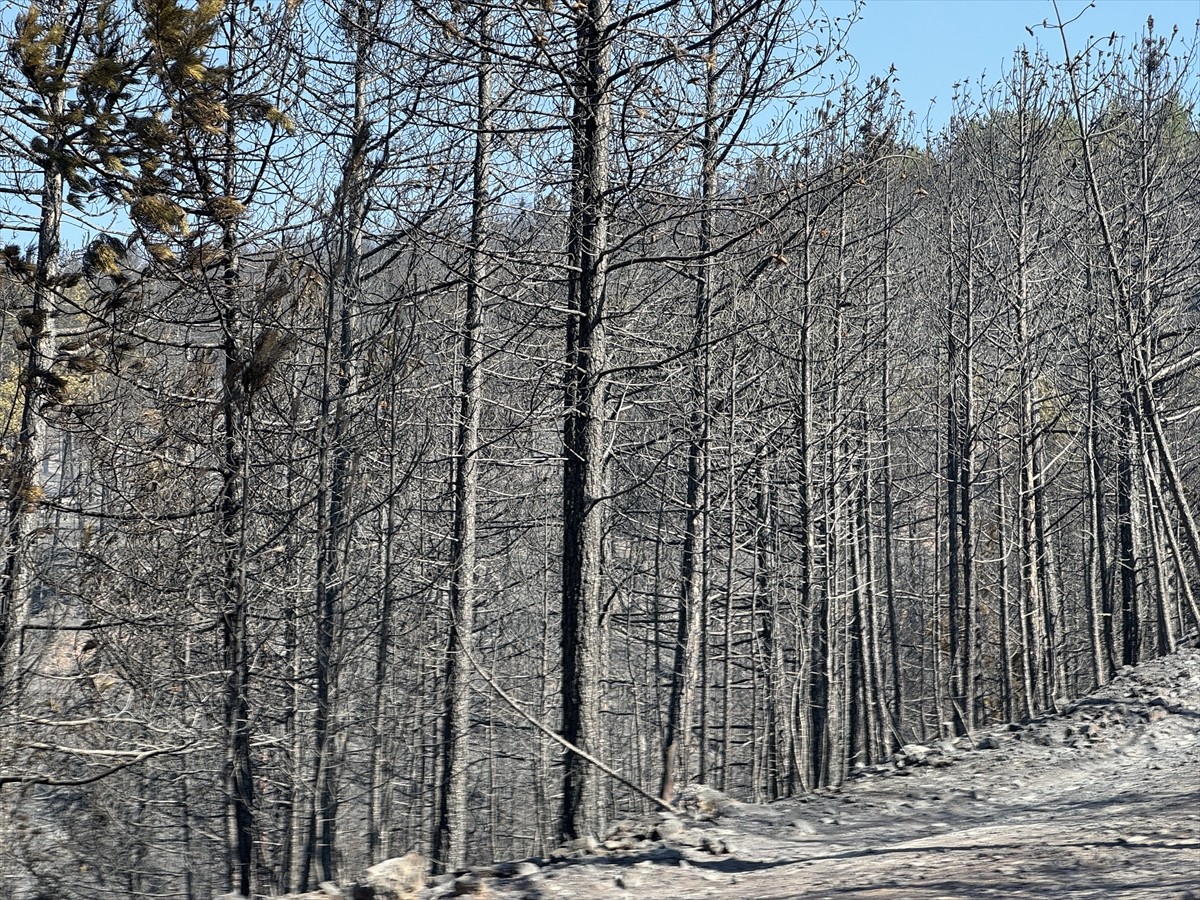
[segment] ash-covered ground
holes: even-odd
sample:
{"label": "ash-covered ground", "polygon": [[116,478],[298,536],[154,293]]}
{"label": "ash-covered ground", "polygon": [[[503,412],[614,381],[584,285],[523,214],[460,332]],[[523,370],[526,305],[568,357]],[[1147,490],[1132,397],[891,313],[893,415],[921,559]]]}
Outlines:
{"label": "ash-covered ground", "polygon": [[421,893],[426,898],[479,893],[498,898],[608,900],[843,898],[1147,898],[1200,898],[1200,649],[1188,649],[1123,672],[1093,694],[1026,725],[1005,726],[942,745],[905,747],[896,765],[876,768],[840,789],[768,805],[740,804],[704,787],[688,789],[684,814],[619,824],[598,847],[564,849],[569,858],[506,864],[442,880]]}

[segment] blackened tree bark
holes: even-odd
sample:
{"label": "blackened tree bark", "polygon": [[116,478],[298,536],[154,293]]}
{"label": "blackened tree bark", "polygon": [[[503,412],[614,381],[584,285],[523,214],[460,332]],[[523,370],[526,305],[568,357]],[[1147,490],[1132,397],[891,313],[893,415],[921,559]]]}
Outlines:
{"label": "blackened tree bark", "polygon": [[[599,670],[602,525],[605,507],[604,460],[607,271],[612,87],[610,70],[612,9],[610,0],[589,0],[576,14],[575,30],[574,108],[571,120],[572,175],[568,249],[569,264],[566,345],[563,496],[562,615],[562,737],[588,752],[599,740]],[[597,790],[590,764],[575,752],[566,751],[559,835],[565,841],[587,836],[598,828]]]}

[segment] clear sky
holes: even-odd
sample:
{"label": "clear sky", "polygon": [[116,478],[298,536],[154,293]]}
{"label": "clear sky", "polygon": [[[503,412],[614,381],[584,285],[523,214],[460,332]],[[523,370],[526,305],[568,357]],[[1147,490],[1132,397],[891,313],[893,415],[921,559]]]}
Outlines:
{"label": "clear sky", "polygon": [[[1040,42],[1054,61],[1062,58],[1058,34],[1038,27],[1044,19],[1056,21],[1052,0],[865,0],[862,16],[850,32],[848,50],[857,59],[863,76],[886,73],[892,63],[897,67],[898,88],[909,109],[922,121],[934,97],[937,101],[929,120],[934,126],[948,121],[953,83],[969,78],[974,83],[985,71],[991,80],[999,75],[1019,46]],[[1178,24],[1181,38],[1191,43],[1200,14],[1200,0],[1094,0],[1089,9],[1087,0],[1058,0],[1065,21],[1082,12],[1082,17],[1067,29],[1073,52],[1083,48],[1089,35],[1140,35],[1148,16],[1154,17],[1156,33],[1167,35]],[[823,3],[834,15],[852,5],[848,0]],[[1030,37],[1025,26],[1033,27],[1035,37]]]}

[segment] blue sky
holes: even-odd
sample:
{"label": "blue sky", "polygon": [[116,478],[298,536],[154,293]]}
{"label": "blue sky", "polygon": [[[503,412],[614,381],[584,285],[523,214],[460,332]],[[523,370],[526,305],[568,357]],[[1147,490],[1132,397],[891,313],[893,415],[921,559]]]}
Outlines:
{"label": "blue sky", "polygon": [[[899,91],[919,120],[923,120],[932,99],[938,98],[929,120],[934,126],[949,119],[953,83],[968,78],[974,83],[986,70],[989,80],[999,75],[1019,45],[1040,42],[1054,61],[1063,55],[1057,32],[1038,28],[1043,19],[1056,20],[1051,0],[865,0],[862,16],[849,33],[849,52],[858,60],[863,76],[886,73],[890,65],[896,64]],[[1154,17],[1156,33],[1169,34],[1172,26],[1179,25],[1181,38],[1192,41],[1200,14],[1200,0],[1094,0],[1089,9],[1087,0],[1058,0],[1064,21],[1082,12],[1082,17],[1067,29],[1073,52],[1083,48],[1089,35],[1139,36],[1149,15]],[[825,1],[826,11],[836,15],[851,7],[849,0]],[[1032,26],[1036,37],[1030,38],[1025,26]]]}
{"label": "blue sky", "polygon": [[[1055,62],[1062,57],[1057,33],[1038,27],[1044,19],[1055,19],[1052,0],[864,0],[861,18],[851,29],[847,48],[860,64],[860,78],[886,73],[891,65],[896,65],[897,87],[919,126],[937,130],[949,120],[954,83],[968,79],[974,84],[985,72],[988,85],[998,77],[1018,47],[1041,42]],[[1148,16],[1153,16],[1158,33],[1169,34],[1172,26],[1179,25],[1182,40],[1192,42],[1200,12],[1200,0],[1092,0],[1058,0],[1064,19],[1081,16],[1067,31],[1073,50],[1078,51],[1086,45],[1089,35],[1107,35],[1115,31],[1126,38],[1140,34]],[[854,7],[854,0],[817,0],[818,5],[829,17],[845,16]],[[68,244],[82,243],[80,226],[67,224]],[[0,244],[13,240],[15,234],[0,227]],[[28,241],[28,235],[20,235],[19,242]],[[1025,30],[1032,26],[1034,38]]]}

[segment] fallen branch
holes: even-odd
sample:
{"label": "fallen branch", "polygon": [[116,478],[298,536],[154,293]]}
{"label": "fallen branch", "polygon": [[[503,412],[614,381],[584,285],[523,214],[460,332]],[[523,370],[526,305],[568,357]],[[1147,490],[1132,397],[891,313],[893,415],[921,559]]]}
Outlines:
{"label": "fallen branch", "polygon": [[35,749],[50,750],[78,754],[84,753],[113,756],[127,756],[124,760],[91,775],[77,778],[63,778],[29,773],[18,775],[0,773],[0,786],[8,784],[35,785],[54,787],[77,787],[94,783],[156,756],[181,753],[188,749],[189,744],[179,747],[158,748],[140,751],[116,751],[109,753],[102,751],[87,751],[65,748],[58,748],[48,745],[32,745]]}
{"label": "fallen branch", "polygon": [[500,686],[465,647],[460,647],[472,666],[480,676],[499,697],[522,718],[542,733],[592,765],[602,772],[658,807],[666,811],[677,814],[678,809],[660,798],[650,793],[617,772],[594,756],[563,737],[542,723],[532,714],[527,711]]}

